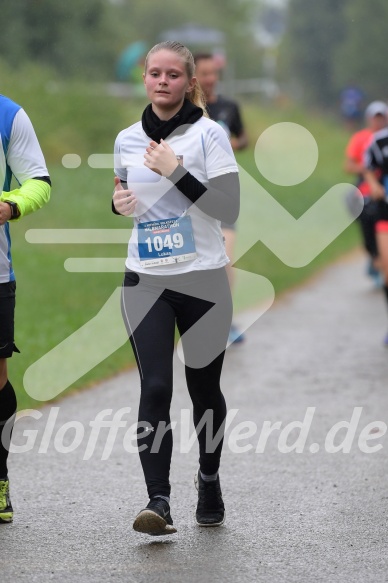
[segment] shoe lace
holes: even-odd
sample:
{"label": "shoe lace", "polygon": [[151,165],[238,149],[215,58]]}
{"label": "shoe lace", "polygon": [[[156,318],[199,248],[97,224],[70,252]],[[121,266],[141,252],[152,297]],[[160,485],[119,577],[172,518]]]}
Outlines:
{"label": "shoe lace", "polygon": [[9,485],[8,481],[0,481],[0,508],[4,508],[7,504],[7,497]]}
{"label": "shoe lace", "polygon": [[202,486],[199,490],[199,501],[201,505],[209,509],[218,509],[223,506],[223,503],[220,485],[218,480],[215,481],[203,482]]}
{"label": "shoe lace", "polygon": [[152,499],[151,499],[147,506],[147,508],[152,509],[157,509],[163,512],[167,512],[165,511],[168,510],[167,506],[167,502],[161,498],[154,498]]}

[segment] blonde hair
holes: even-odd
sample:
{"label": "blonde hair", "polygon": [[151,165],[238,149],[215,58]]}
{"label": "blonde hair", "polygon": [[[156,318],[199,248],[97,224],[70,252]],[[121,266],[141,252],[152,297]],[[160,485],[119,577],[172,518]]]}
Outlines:
{"label": "blonde hair", "polygon": [[[155,46],[150,49],[145,59],[145,73],[147,70],[148,60],[151,55],[161,50],[169,50],[177,54],[184,62],[188,79],[191,80],[195,75],[195,64],[193,55],[186,46],[176,41],[165,41],[155,45]],[[209,117],[206,108],[206,103],[203,91],[197,80],[196,81],[194,87],[187,95],[187,99],[195,105],[201,108],[203,111],[204,116]]]}

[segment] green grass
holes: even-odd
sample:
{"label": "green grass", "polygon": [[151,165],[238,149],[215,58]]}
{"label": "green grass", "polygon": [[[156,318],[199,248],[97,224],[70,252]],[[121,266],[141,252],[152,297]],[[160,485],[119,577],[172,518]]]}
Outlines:
{"label": "green grass", "polygon": [[[294,217],[298,218],[329,189],[338,183],[352,182],[352,177],[345,174],[342,169],[345,147],[350,135],[333,120],[316,115],[309,116],[297,110],[283,109],[263,109],[247,105],[244,110],[248,125],[252,147],[262,132],[275,123],[290,121],[300,124],[311,132],[317,142],[319,153],[319,159],[316,169],[306,181],[294,186],[278,186],[271,183],[262,176],[256,167],[252,150],[248,150],[237,154],[237,158],[241,166],[246,170]],[[359,242],[359,231],[354,223],[347,229],[308,265],[302,268],[290,268],[285,265],[261,242],[256,243],[250,251],[236,263],[236,267],[251,272],[263,275],[271,281],[277,294],[301,282],[315,273],[321,268],[356,246]],[[254,289],[237,286],[234,305],[239,309],[247,307],[255,301],[256,294]],[[243,218],[240,214],[237,247],[239,239],[243,241],[244,233],[254,231],[257,218],[254,213],[249,213],[249,204]],[[244,192],[252,199],[252,209],[255,192]]]}
{"label": "green grass", "polygon": [[[122,273],[68,273],[63,266],[68,257],[122,257],[123,268],[127,244],[96,245],[80,244],[45,245],[28,243],[25,239],[26,230],[40,228],[63,229],[107,228],[120,229],[130,226],[130,220],[113,215],[109,209],[113,183],[112,170],[92,170],[87,163],[88,154],[110,152],[117,132],[137,119],[143,106],[141,101],[128,103],[123,100],[86,94],[79,88],[62,95],[42,93],[40,101],[34,92],[33,99],[28,100],[28,87],[14,85],[4,92],[22,103],[31,115],[47,159],[53,182],[52,201],[39,212],[12,226],[13,255],[17,279],[16,341],[22,352],[9,360],[10,377],[18,393],[19,409],[41,405],[27,394],[23,386],[23,377],[27,368],[95,316],[122,281]],[[341,170],[344,149],[349,135],[332,120],[315,115],[310,117],[296,110],[264,107],[246,103],[244,116],[253,147],[237,155],[239,163],[295,217],[299,217],[325,192],[336,183],[349,180]],[[291,187],[277,187],[261,177],[255,165],[253,146],[261,132],[272,124],[281,121],[294,121],[309,129],[317,141],[320,153],[319,163],[313,175],[304,183]],[[299,283],[356,245],[359,240],[357,228],[353,224],[307,267],[299,269],[288,268],[259,241],[237,264],[240,269],[263,275],[271,281],[277,294]],[[134,364],[131,349],[127,343],[70,386],[67,392],[89,386]],[[257,291],[244,285],[241,277],[236,288],[235,301],[236,309],[246,308],[257,301]],[[74,345],[74,358],[67,355],[54,372],[59,376],[81,359],[86,346]],[[256,217],[250,213],[240,218],[237,234],[240,242],[255,228]],[[64,169],[61,164],[62,155],[70,152],[79,154],[83,162],[77,170]],[[87,349],[99,342],[98,338],[91,337]],[[255,190],[242,193],[254,200]],[[43,374],[42,385],[47,380]]]}

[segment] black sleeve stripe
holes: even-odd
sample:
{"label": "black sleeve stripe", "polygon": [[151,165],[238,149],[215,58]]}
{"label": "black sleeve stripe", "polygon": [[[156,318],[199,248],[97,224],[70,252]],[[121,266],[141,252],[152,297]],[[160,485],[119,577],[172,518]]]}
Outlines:
{"label": "black sleeve stripe", "polygon": [[234,223],[237,219],[239,211],[240,193],[239,177],[237,172],[232,172],[210,179],[206,185],[203,184],[189,172],[185,170],[182,166],[178,165],[176,169],[168,178],[192,203],[197,205],[204,213],[212,217],[230,224]]}
{"label": "black sleeve stripe", "polygon": [[51,186],[52,185],[51,180],[49,176],[45,176],[41,177],[35,177],[32,179],[39,180],[43,181],[47,183]]}

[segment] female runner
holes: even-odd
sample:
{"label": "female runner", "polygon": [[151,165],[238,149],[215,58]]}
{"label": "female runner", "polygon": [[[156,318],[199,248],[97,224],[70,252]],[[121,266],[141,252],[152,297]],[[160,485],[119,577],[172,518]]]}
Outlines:
{"label": "female runner", "polygon": [[232,315],[231,295],[225,268],[228,262],[219,221],[236,222],[239,210],[239,188],[238,169],[227,134],[218,124],[207,117],[200,87],[195,77],[195,67],[192,53],[179,42],[167,41],[154,46],[146,56],[144,81],[150,104],[145,108],[141,120],[119,133],[115,143],[115,190],[113,196],[113,211],[119,214],[134,217],[134,226],[129,243],[122,297],[122,312],[136,359],[141,381],[137,442],[150,503],[136,516],[133,526],[136,531],[156,535],[176,533],[170,513],[170,483],[169,478],[173,439],[170,423],[170,407],[173,387],[172,370],[175,324],[180,334],[184,356],[187,387],[193,404],[193,417],[199,444],[199,469],[195,478],[198,494],[196,521],[201,526],[218,526],[224,523],[225,513],[218,472],[220,464],[226,408],[225,400],[220,387],[220,378]]}

